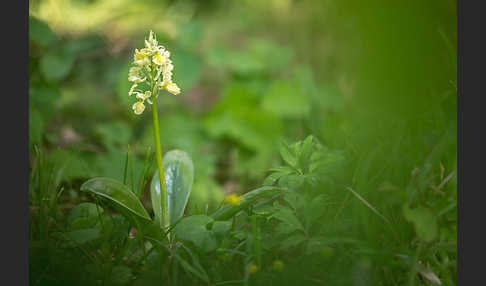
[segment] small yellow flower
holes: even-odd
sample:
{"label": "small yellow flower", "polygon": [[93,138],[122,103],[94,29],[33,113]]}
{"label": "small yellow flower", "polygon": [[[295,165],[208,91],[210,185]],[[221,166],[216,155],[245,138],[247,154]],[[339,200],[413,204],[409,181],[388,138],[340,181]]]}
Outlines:
{"label": "small yellow flower", "polygon": [[255,273],[259,270],[257,265],[253,264],[251,264],[249,270],[250,274],[254,274]]}
{"label": "small yellow flower", "polygon": [[132,107],[132,110],[133,108],[135,114],[139,115],[144,112],[145,106],[143,101],[139,101],[135,103]]}
{"label": "small yellow flower", "polygon": [[225,203],[234,205],[238,205],[243,198],[239,196],[236,194],[231,194],[226,197],[224,201]]}
{"label": "small yellow flower", "polygon": [[280,272],[282,271],[284,267],[284,263],[280,260],[279,261],[278,259],[273,262],[273,269]]}

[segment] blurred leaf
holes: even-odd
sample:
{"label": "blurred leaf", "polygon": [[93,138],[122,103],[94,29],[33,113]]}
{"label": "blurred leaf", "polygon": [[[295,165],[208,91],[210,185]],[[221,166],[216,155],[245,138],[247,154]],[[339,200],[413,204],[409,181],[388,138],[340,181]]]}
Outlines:
{"label": "blurred leaf", "polygon": [[101,215],[104,210],[99,206],[93,203],[80,203],[70,211],[67,220],[67,222],[70,226],[72,230],[93,227],[97,223],[99,219],[99,215]]}
{"label": "blurred leaf", "polygon": [[281,117],[294,118],[301,118],[306,116],[310,110],[310,102],[307,94],[303,94],[295,84],[282,81],[275,81],[269,88],[263,99],[262,106],[265,110],[272,112]]}
{"label": "blurred leaf", "polygon": [[98,228],[86,228],[84,229],[80,229],[64,233],[65,234],[59,237],[64,238],[66,241],[68,247],[75,247],[81,244],[83,244],[97,239],[100,238],[100,229]]}
{"label": "blurred leaf", "polygon": [[[181,239],[192,242],[198,247],[205,251],[205,252],[209,252],[218,248],[218,245],[215,232],[208,229],[208,224],[213,223],[213,219],[207,216],[201,215],[195,215],[193,216],[185,217],[178,223],[174,229],[175,235]],[[224,230],[225,228],[218,227],[218,230]]]}
{"label": "blurred leaf", "polygon": [[50,46],[56,39],[56,35],[49,27],[46,23],[32,16],[29,16],[29,40],[34,42],[44,47]]}
{"label": "blurred leaf", "polygon": [[29,87],[29,106],[33,107],[38,110],[42,113],[42,117],[48,120],[55,113],[58,100],[61,98],[61,94],[57,89],[40,87]]}
{"label": "blurred leaf", "polygon": [[208,211],[212,212],[224,198],[224,193],[222,187],[213,179],[205,177],[199,177],[195,181],[192,190],[188,203],[188,207],[191,211],[191,213],[199,213],[206,209],[206,205],[208,207]]}
{"label": "blurred leaf", "polygon": [[269,72],[278,72],[285,68],[289,63],[293,55],[291,49],[282,46],[263,38],[253,39],[244,44],[244,48],[242,49],[234,50],[224,46],[217,46],[210,49],[208,51],[207,57],[210,64],[218,68],[228,69],[228,70],[240,75],[247,76],[254,76]]}
{"label": "blurred leaf", "polygon": [[341,111],[345,105],[344,97],[339,89],[336,85],[332,84],[323,85],[319,86],[318,90],[314,97],[314,98],[321,107],[327,110],[336,111]]}
{"label": "blurred leaf", "polygon": [[282,141],[280,149],[280,154],[283,160],[292,167],[297,168],[297,155],[296,155],[294,150],[289,145]]}
{"label": "blurred leaf", "polygon": [[304,231],[304,228],[299,220],[295,215],[293,211],[290,208],[282,206],[279,210],[272,215],[271,218],[274,218],[286,224],[289,228],[290,229],[296,230],[300,230]]}
{"label": "blurred leaf", "polygon": [[94,34],[88,34],[88,35],[75,39],[71,39],[65,44],[65,48],[66,52],[73,55],[81,53],[86,53],[98,51],[106,48],[104,40],[101,36]]}
{"label": "blurred leaf", "polygon": [[248,49],[250,53],[254,54],[257,59],[261,62],[265,63],[265,68],[271,71],[279,72],[287,67],[290,63],[293,57],[293,52],[291,48],[278,43],[276,43],[265,38],[256,38],[249,41],[248,45]]}
{"label": "blurred leaf", "polygon": [[173,73],[173,79],[178,85],[182,89],[181,93],[183,94],[189,90],[198,82],[201,75],[202,69],[202,61],[198,55],[183,49],[177,49],[171,53],[171,58],[175,67]]}
{"label": "blurred leaf", "polygon": [[309,205],[302,209],[302,210],[306,224],[307,228],[308,228],[314,223],[321,217],[323,216],[325,211],[326,211],[325,202],[326,204],[325,195],[321,194],[311,199]]}
{"label": "blurred leaf", "polygon": [[423,240],[427,242],[433,241],[437,237],[438,233],[438,227],[437,223],[436,218],[433,212],[427,208],[423,207],[418,207],[414,209],[410,209],[407,204],[403,208],[403,213],[406,220],[414,224],[415,230],[418,237]]}
{"label": "blurred leaf", "polygon": [[[164,155],[163,160],[164,172],[168,198],[168,204],[169,224],[174,224],[177,220],[183,216],[192,188],[194,177],[194,169],[192,159],[186,152],[179,150],[171,150]],[[150,190],[153,209],[156,217],[162,228],[162,203],[159,174],[158,169],[156,169],[152,178]]]}
{"label": "blurred leaf", "polygon": [[121,146],[122,145],[126,145],[130,142],[131,134],[131,130],[130,126],[123,121],[118,120],[118,121],[111,122],[97,125],[95,130],[102,138],[104,145],[108,147],[113,147],[117,145]]}
{"label": "blurred leaf", "polygon": [[37,143],[37,144],[41,142],[42,136],[44,133],[44,122],[41,114],[37,109],[33,108],[29,108],[29,146],[33,146],[32,145]]}
{"label": "blurred leaf", "polygon": [[75,59],[73,55],[64,49],[58,49],[51,51],[40,59],[40,69],[42,73],[47,80],[51,82],[59,81],[63,79],[68,76],[74,65]]}
{"label": "blurred leaf", "polygon": [[180,34],[180,38],[178,42],[182,45],[182,47],[189,50],[197,48],[202,36],[203,32],[203,24],[202,22],[197,20],[193,20],[184,25]]}
{"label": "blurred leaf", "polygon": [[63,173],[63,178],[69,179],[84,178],[89,177],[93,175],[93,171],[90,166],[83,158],[78,152],[72,150],[66,149],[55,149],[49,154],[48,161],[58,166]]}
{"label": "blurred leaf", "polygon": [[[94,169],[92,172],[99,176],[108,177],[121,181],[123,181],[124,173],[124,168],[126,157],[126,151],[121,150],[117,148],[109,148],[107,152],[102,155],[98,155],[93,158],[91,158],[90,163],[91,168]],[[139,177],[143,169],[144,162],[142,160],[135,156],[130,155],[130,160],[133,165],[133,187],[134,189],[139,181]],[[130,173],[126,181],[130,187],[131,186],[132,180]]]}
{"label": "blurred leaf", "polygon": [[274,145],[283,128],[281,121],[274,115],[258,108],[258,97],[250,91],[241,86],[235,85],[230,85],[225,91],[222,99],[216,104],[208,115],[205,120],[205,126],[208,133],[214,136],[227,136],[240,142],[252,150],[261,151],[268,151],[268,145]]}
{"label": "blurred leaf", "polygon": [[293,247],[298,245],[306,240],[306,236],[304,234],[300,233],[296,233],[294,234],[293,234],[284,240],[280,243],[280,247],[281,249],[285,249]]}

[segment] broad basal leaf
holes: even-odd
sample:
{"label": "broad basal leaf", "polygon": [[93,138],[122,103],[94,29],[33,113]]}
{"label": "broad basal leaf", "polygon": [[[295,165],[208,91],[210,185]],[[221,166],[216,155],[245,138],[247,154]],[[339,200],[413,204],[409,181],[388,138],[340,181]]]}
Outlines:
{"label": "broad basal leaf", "polygon": [[[179,150],[173,150],[166,153],[163,159],[165,178],[168,196],[168,211],[170,224],[172,224],[179,219],[183,215],[192,187],[194,175],[194,169],[192,160],[186,152]],[[161,222],[162,220],[162,205],[160,183],[158,168],[152,178],[151,189],[151,196],[152,204],[156,218]]]}
{"label": "broad basal leaf", "polygon": [[96,177],[98,178],[93,178],[85,182],[81,187],[81,191],[89,192],[95,195],[108,200],[120,209],[138,217],[146,221],[151,221],[150,217],[137,197],[129,188],[119,181],[110,178],[102,177]]}

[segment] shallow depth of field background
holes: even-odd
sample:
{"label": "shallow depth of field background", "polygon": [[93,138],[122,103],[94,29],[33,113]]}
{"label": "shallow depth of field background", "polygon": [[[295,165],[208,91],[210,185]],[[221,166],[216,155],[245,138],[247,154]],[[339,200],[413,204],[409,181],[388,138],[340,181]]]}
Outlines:
{"label": "shallow depth of field background", "polygon": [[[146,148],[153,145],[152,118],[149,106],[141,117],[134,114],[131,107],[136,98],[129,98],[128,70],[135,48],[141,48],[150,30],[155,32],[160,43],[169,50],[175,67],[173,79],[183,90],[177,97],[166,93],[158,97],[162,150],[183,149],[191,155],[195,164],[195,181],[186,214],[192,214],[216,208],[225,196],[235,192],[239,194],[260,186],[270,168],[282,165],[279,148],[281,141],[293,143],[313,134],[333,155],[329,161],[331,182],[321,189],[323,194],[332,194],[335,200],[329,203],[342,206],[335,231],[362,242],[362,247],[353,254],[353,263],[340,266],[341,257],[333,257],[326,281],[302,280],[313,285],[409,285],[408,269],[370,255],[371,250],[389,247],[414,256],[420,231],[438,229],[434,243],[424,244],[421,259],[424,267],[440,277],[443,285],[456,285],[456,205],[457,170],[456,55],[456,1],[323,1],[287,0],[253,1],[56,0],[34,1],[29,2],[29,155],[33,158],[38,147],[58,171],[57,178],[64,188],[59,202],[62,213],[88,198],[79,192],[79,185],[92,176],[106,176],[122,180],[127,147],[133,155],[133,181],[137,182],[143,166]],[[390,242],[380,218],[347,191],[346,185],[355,190],[397,227],[396,241]],[[407,203],[427,210],[426,214],[407,220],[403,218],[402,208]],[[421,277],[415,284],[434,285],[431,279]],[[347,284],[331,277],[355,277]],[[143,205],[151,209],[148,192]],[[315,275],[322,277],[322,268],[317,267]]]}

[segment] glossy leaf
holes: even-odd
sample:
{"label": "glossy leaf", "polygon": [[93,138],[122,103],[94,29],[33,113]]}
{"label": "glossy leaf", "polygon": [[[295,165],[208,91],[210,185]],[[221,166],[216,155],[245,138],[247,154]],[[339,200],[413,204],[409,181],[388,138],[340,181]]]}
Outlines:
{"label": "glossy leaf", "polygon": [[285,189],[281,188],[268,186],[262,187],[249,192],[243,195],[240,203],[236,205],[230,205],[228,204],[224,205],[214,212],[211,216],[213,219],[218,221],[222,220],[226,220],[232,217],[242,210],[243,210],[253,203],[260,199],[270,197],[281,193]]}
{"label": "glossy leaf", "polygon": [[[171,225],[180,218],[181,218],[184,212],[192,187],[194,175],[194,169],[192,160],[186,152],[179,150],[173,150],[166,153],[163,158],[163,162],[165,175],[165,180],[168,196],[168,205],[169,221]],[[156,218],[159,222],[161,221],[162,213],[161,195],[159,173],[157,168],[152,179],[151,188],[150,187],[152,204]]]}
{"label": "glossy leaf", "polygon": [[140,201],[130,189],[122,183],[114,179],[103,177],[96,177],[98,178],[93,178],[85,182],[81,187],[81,191],[89,192],[97,196],[107,199],[116,205],[122,212],[123,215],[128,213],[146,221],[151,221],[150,217]]}

